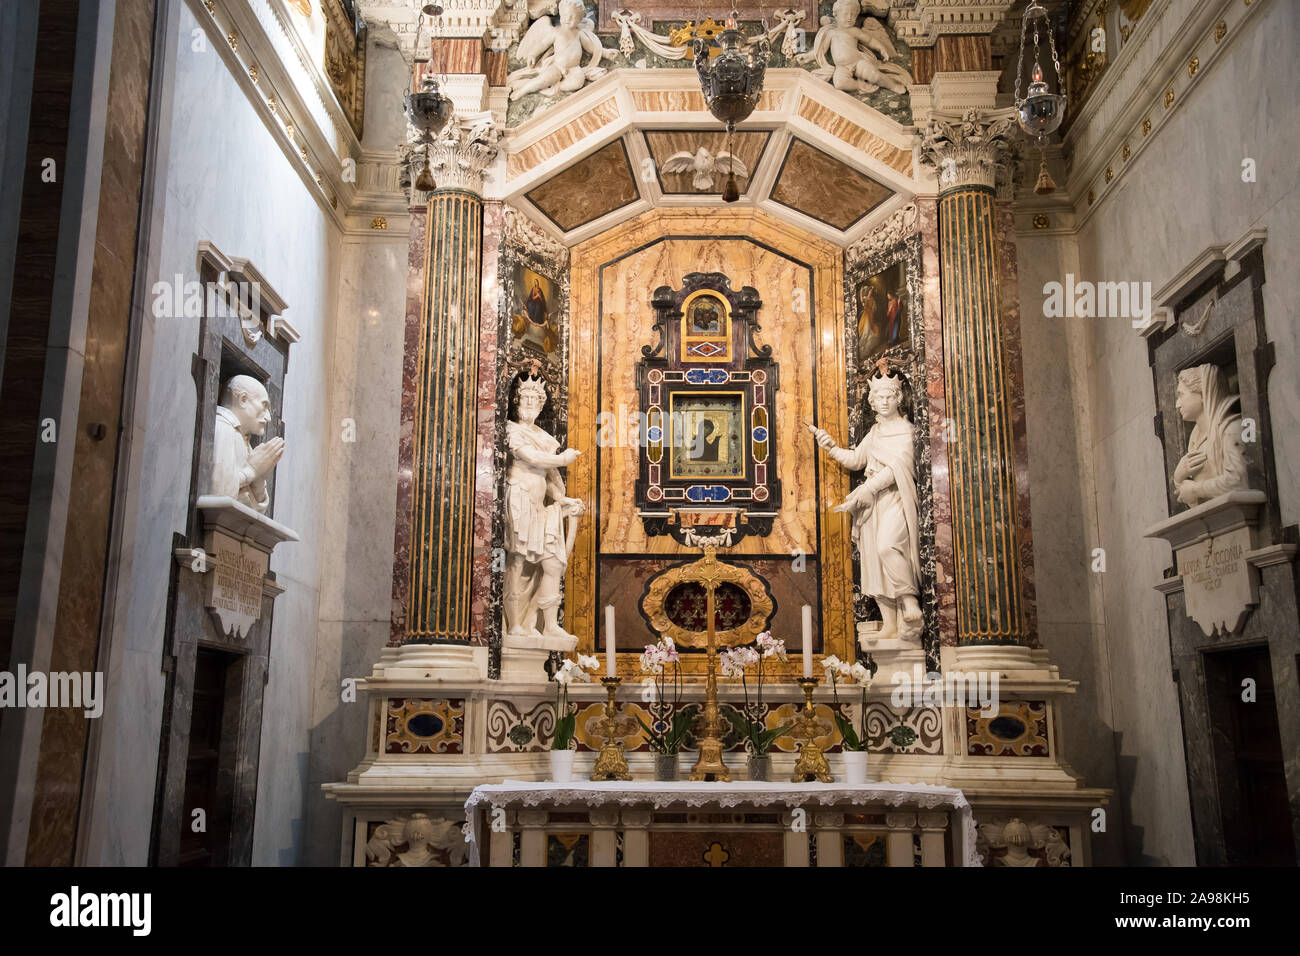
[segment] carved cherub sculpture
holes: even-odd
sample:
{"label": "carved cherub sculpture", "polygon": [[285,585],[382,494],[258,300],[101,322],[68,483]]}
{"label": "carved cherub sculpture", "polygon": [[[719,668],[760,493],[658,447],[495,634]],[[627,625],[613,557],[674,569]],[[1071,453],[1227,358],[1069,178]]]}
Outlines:
{"label": "carved cherub sculpture", "polygon": [[[528,65],[512,73],[507,79],[511,101],[539,91],[547,95],[580,90],[588,80],[597,79],[607,71],[599,65],[606,52],[590,19],[584,19],[585,8],[579,0],[560,0],[558,7],[558,26],[545,16],[535,20],[519,44],[516,55]],[[593,57],[586,66],[581,65],[584,51]]]}
{"label": "carved cherub sculpture", "polygon": [[422,812],[413,812],[409,819],[399,818],[377,826],[366,846],[367,865],[385,867],[426,867],[461,866],[465,864],[468,852],[461,824],[441,818],[434,819]]}
{"label": "carved cherub sculpture", "polygon": [[901,66],[887,62],[897,53],[883,25],[871,17],[866,18],[860,28],[856,24],[862,8],[859,0],[836,0],[833,9],[834,17],[823,17],[811,51],[797,55],[796,61],[802,63],[816,62],[819,68],[812,73],[819,78],[829,80],[835,88],[849,92],[871,93],[881,87],[901,93],[914,81],[909,72]]}
{"label": "carved cherub sculpture", "polygon": [[[581,453],[573,449],[559,450],[559,441],[535,423],[547,400],[545,385],[541,379],[522,376],[518,379],[516,420],[506,423],[509,458],[505,498],[505,548],[507,555],[504,582],[504,611],[508,638],[547,638],[556,650],[573,650],[577,638],[563,630],[558,623],[558,608],[561,602],[560,584],[574,543],[577,518],[586,511],[583,500],[566,496],[564,482],[557,470],[572,463]],[[542,629],[536,628],[540,614]],[[568,518],[567,536],[563,527]]]}
{"label": "carved cherub sculpture", "polygon": [[260,381],[248,375],[236,375],[229,379],[222,390],[216,413],[211,476],[209,494],[230,497],[260,512],[266,512],[270,501],[265,479],[276,466],[284,451],[284,439],[277,436],[252,448],[249,436],[262,436],[271,418],[268,392]]}
{"label": "carved cherub sculpture", "polygon": [[1229,392],[1226,376],[1218,366],[1208,363],[1183,370],[1178,376],[1176,408],[1185,420],[1195,423],[1188,441],[1187,451],[1176,467],[1173,477],[1175,495],[1180,502],[1192,506],[1227,492],[1247,488],[1247,472],[1241,437],[1241,417],[1235,410],[1240,396]]}
{"label": "carved cherub sculpture", "polygon": [[864,470],[864,480],[833,510],[853,515],[852,530],[859,548],[862,592],[872,597],[882,611],[883,625],[877,639],[917,640],[924,620],[918,602],[920,575],[918,536],[918,501],[914,470],[914,428],[900,413],[901,377],[877,374],[870,381],[869,403],[876,414],[876,422],[855,449],[842,449],[825,430],[808,425],[818,442],[837,464],[849,471]]}

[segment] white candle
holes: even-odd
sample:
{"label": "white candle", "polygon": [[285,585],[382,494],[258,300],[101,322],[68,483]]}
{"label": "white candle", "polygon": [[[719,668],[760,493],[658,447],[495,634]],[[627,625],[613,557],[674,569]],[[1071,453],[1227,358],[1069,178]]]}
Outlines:
{"label": "white candle", "polygon": [[802,605],[802,640],[803,662],[803,678],[812,678],[813,674],[812,633],[812,609],[810,605]]}
{"label": "white candle", "polygon": [[608,677],[613,679],[616,675],[616,653],[615,636],[614,609],[613,605],[607,605],[605,609],[606,668]]}

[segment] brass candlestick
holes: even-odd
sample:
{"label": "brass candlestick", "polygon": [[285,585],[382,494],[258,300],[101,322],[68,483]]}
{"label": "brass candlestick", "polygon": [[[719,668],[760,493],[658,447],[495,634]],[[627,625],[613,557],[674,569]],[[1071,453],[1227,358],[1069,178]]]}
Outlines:
{"label": "brass candlestick", "polygon": [[833,782],[828,762],[815,738],[830,732],[830,724],[825,720],[816,716],[812,698],[813,692],[819,682],[816,678],[799,678],[799,683],[805,698],[804,708],[796,716],[791,728],[792,735],[802,739],[799,755],[791,778],[791,782],[803,782],[815,779],[821,782]]}
{"label": "brass candlestick", "polygon": [[608,698],[605,708],[605,714],[588,725],[590,730],[604,739],[590,779],[594,781],[601,780],[632,780],[624,751],[623,738],[637,731],[638,727],[634,719],[618,713],[615,701],[621,678],[615,677],[605,677],[600,680],[605,686]]}

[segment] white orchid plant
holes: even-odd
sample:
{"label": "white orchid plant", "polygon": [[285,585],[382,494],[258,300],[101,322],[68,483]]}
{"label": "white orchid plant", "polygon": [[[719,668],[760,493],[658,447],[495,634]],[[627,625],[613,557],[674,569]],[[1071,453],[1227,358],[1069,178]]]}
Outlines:
{"label": "white orchid plant", "polygon": [[[762,694],[764,663],[768,658],[775,657],[782,661],[787,660],[787,652],[783,641],[776,639],[769,631],[759,634],[753,647],[745,646],[723,650],[719,653],[720,669],[723,677],[740,678],[745,697],[744,712],[739,714],[732,706],[722,711],[728,718],[738,736],[745,740],[746,750],[755,756],[765,756],[776,739],[789,730],[792,724],[786,724],[776,728],[765,729]],[[746,674],[747,668],[757,664],[757,702],[751,709]]]}
{"label": "white orchid plant", "polygon": [[[691,703],[683,708],[680,703],[682,684],[680,669],[680,656],[671,637],[664,636],[657,643],[646,645],[640,660],[641,672],[647,675],[642,684],[650,698],[651,724],[647,723],[637,716],[637,720],[647,735],[652,752],[669,755],[678,754],[699,706]],[[666,685],[671,681],[673,694],[671,703],[666,698]],[[670,663],[673,669],[671,680],[666,676]]]}
{"label": "white orchid plant", "polygon": [[861,731],[854,727],[853,722],[842,716],[837,709],[832,709],[832,715],[842,738],[844,750],[863,751],[884,741],[882,736],[869,738],[866,732],[866,696],[875,674],[875,664],[869,669],[864,663],[841,661],[835,654],[823,658],[821,663],[831,683],[835,702],[839,704],[837,686],[838,681],[859,686],[861,695],[859,713]]}
{"label": "white orchid plant", "polygon": [[555,708],[555,732],[551,746],[551,750],[567,750],[573,748],[573,741],[576,724],[576,709],[570,705],[568,698],[569,685],[573,682],[591,682],[590,672],[594,672],[599,669],[599,660],[593,655],[586,655],[579,653],[576,660],[566,658],[556,670],[552,678],[557,684],[557,696]]}

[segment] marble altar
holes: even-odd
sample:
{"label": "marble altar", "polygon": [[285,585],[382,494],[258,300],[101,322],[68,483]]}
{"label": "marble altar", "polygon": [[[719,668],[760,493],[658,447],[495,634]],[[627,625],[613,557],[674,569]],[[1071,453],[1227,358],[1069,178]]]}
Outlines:
{"label": "marble altar", "polygon": [[[780,837],[784,867],[844,866],[844,842],[863,837],[884,837],[886,866],[931,866],[980,866],[972,810],[961,790],[935,785],[874,783],[865,785],[750,782],[707,784],[688,782],[506,782],[476,787],[465,804],[470,866],[515,866],[514,835],[519,835],[517,866],[552,866],[547,850],[558,834],[590,831],[587,866],[720,865],[743,852],[741,842],[749,835]],[[687,861],[675,839],[682,833],[705,848],[698,861]],[[773,858],[755,859],[750,865],[773,865]],[[621,862],[616,843],[622,834]],[[744,813],[725,813],[743,807]]]}

